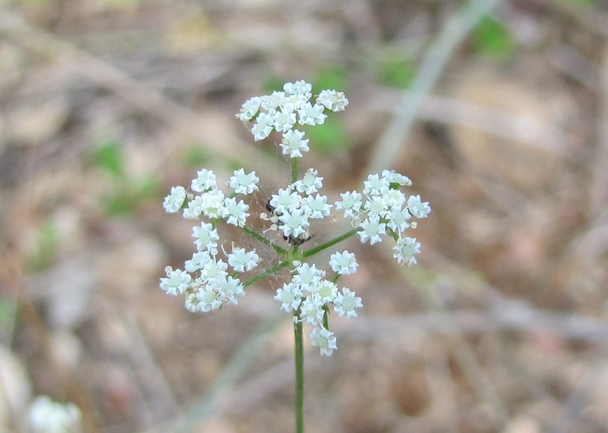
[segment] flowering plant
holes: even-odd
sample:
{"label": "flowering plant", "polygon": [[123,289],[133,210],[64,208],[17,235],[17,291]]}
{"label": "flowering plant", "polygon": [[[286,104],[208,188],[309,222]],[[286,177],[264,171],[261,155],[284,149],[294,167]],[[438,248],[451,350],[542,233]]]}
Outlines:
{"label": "flowering plant", "polygon": [[[192,181],[189,190],[181,186],[173,187],[164,201],[164,209],[172,214],[181,211],[184,218],[202,221],[194,227],[192,234],[196,251],[184,265],[184,270],[166,267],[166,278],[161,278],[160,286],[168,295],[184,295],[186,308],[191,312],[216,310],[226,304],[238,304],[238,298],[245,295],[245,287],[285,270],[290,271],[291,279],[277,289],[275,299],[281,304],[279,308],[293,315],[296,345],[296,431],[303,431],[301,381],[303,376],[302,323],[311,324],[310,344],[318,347],[322,355],[330,356],[337,347],[335,334],[330,331],[328,317],[331,309],[340,316],[356,317],[362,302],[355,292],[336,284],[340,276],[356,272],[358,265],[354,253],[344,250],[331,254],[328,272],[306,262],[314,255],[356,234],[361,242],[373,244],[381,242],[386,235],[395,241],[393,256],[401,266],[414,264],[421,247],[415,238],[405,236],[406,230],[416,228],[415,218],[425,218],[432,209],[417,195],[407,196],[400,188],[411,185],[410,178],[386,169],[380,174],[369,175],[361,190],[341,193],[341,199],[332,204],[321,192],[323,181],[317,170],[311,168],[300,177],[298,161],[309,148],[309,141],[299,126],[323,124],[329,112],[343,111],[349,102],[342,92],[324,90],[312,101],[312,86],[304,81],[285,84],[283,90],[259,97],[252,97],[243,104],[237,118],[250,125],[255,141],[263,140],[274,132],[281,135],[280,148],[291,160],[291,183],[271,196],[259,218],[267,222],[267,228],[261,232],[248,225],[249,207],[242,198],[259,191],[256,171],[247,172],[242,168],[236,170],[226,183],[227,192],[220,188],[214,171],[202,169]],[[262,262],[255,249],[248,250],[231,242],[229,247],[219,236],[220,222],[238,227],[245,233],[273,249],[279,262],[254,274]],[[305,249],[304,244],[311,238],[310,227],[312,220],[327,218],[336,213],[351,221],[351,229],[320,245]],[[266,235],[270,232],[279,232],[280,237]]]}

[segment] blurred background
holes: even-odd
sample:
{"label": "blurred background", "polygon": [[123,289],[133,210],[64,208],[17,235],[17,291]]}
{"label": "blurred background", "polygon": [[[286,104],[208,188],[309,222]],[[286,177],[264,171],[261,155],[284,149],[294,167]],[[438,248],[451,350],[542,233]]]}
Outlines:
{"label": "blurred background", "polygon": [[[271,140],[257,144],[235,115],[244,100],[280,88],[285,81],[311,81],[315,93],[329,87],[346,93],[350,106],[308,133],[312,150],[302,161],[302,169],[318,168],[329,196],[359,188],[367,174],[393,168],[414,180],[410,194],[421,194],[434,210],[413,233],[423,245],[418,265],[401,269],[391,257],[391,241],[369,247],[352,238],[339,246],[357,253],[360,271],[343,282],[362,298],[364,306],[357,319],[330,318],[340,349],[329,358],[319,356],[318,349],[306,346],[306,432],[381,433],[418,432],[608,432],[608,206],[608,2],[603,0],[475,0],[471,1],[341,0],[3,0],[0,5],[0,431],[23,432],[31,399],[44,394],[57,402],[72,402],[81,410],[81,432],[153,432],[186,431],[228,433],[293,431],[293,337],[289,316],[278,316],[272,279],[250,288],[240,303],[208,314],[188,314],[180,298],[169,297],[157,287],[166,265],[180,268],[193,252],[190,221],[163,212],[162,201],[172,185],[188,185],[200,167],[213,168],[222,182],[239,166],[261,176],[260,206],[289,179],[288,164]],[[326,238],[329,227],[321,227],[309,245]]]}

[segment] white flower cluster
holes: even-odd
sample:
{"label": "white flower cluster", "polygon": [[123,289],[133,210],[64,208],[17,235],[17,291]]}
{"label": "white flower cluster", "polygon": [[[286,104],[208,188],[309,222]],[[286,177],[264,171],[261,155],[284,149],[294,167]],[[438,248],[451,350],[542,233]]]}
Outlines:
{"label": "white flower cluster", "polygon": [[[319,347],[322,355],[330,356],[337,347],[335,335],[324,326],[324,316],[329,312],[329,304],[333,304],[333,310],[341,316],[352,317],[357,317],[356,308],[362,308],[361,298],[355,296],[354,292],[345,287],[340,291],[337,285],[332,281],[325,279],[326,272],[318,269],[312,265],[295,261],[292,279],[276,292],[275,300],[281,302],[281,309],[294,314],[294,320],[305,322],[313,325],[313,331],[309,334],[311,345]],[[331,257],[329,263],[336,275],[351,274],[355,272],[358,266],[354,254],[347,251],[334,253]]]}
{"label": "white flower cluster", "polygon": [[267,204],[267,208],[271,213],[271,217],[262,214],[262,218],[272,221],[271,230],[282,230],[284,239],[293,245],[299,245],[306,241],[310,238],[309,229],[310,224],[309,219],[322,219],[330,215],[332,205],[327,203],[327,196],[318,194],[318,190],[322,187],[323,178],[318,176],[318,171],[314,169],[309,169],[301,180],[289,185],[284,189],[279,189],[277,194],[273,194]]}
{"label": "white flower cluster", "polygon": [[252,97],[244,103],[237,117],[244,122],[254,122],[251,131],[256,141],[263,140],[274,131],[282,134],[281,146],[283,154],[288,154],[291,158],[302,157],[302,152],[309,151],[308,139],[304,139],[304,132],[294,128],[296,124],[301,126],[323,124],[327,116],[323,111],[328,110],[335,112],[344,110],[349,103],[343,93],[332,90],[323,90],[312,103],[312,85],[303,81],[298,81],[294,83],[286,83],[281,91],[276,91],[269,95]]}
{"label": "white flower cluster", "polygon": [[75,433],[80,431],[81,425],[81,413],[78,407],[72,403],[68,403],[64,404],[52,401],[47,395],[37,397],[30,405],[27,418],[29,431],[33,433]]}
{"label": "white flower cluster", "polygon": [[258,190],[259,179],[254,171],[246,174],[243,169],[235,170],[227,183],[233,192],[228,197],[217,187],[216,174],[212,170],[201,169],[190,185],[191,193],[181,186],[173,187],[170,194],[164,199],[164,207],[167,212],[175,213],[182,209],[184,218],[195,219],[206,217],[210,222],[202,221],[200,225],[193,227],[192,235],[197,250],[190,260],[185,261],[185,270],[175,269],[169,266],[165,267],[166,278],[161,278],[160,288],[170,295],[185,295],[186,299],[185,304],[187,309],[193,312],[200,311],[205,312],[217,309],[224,304],[238,304],[238,297],[244,296],[244,287],[237,275],[241,272],[248,272],[258,265],[260,258],[254,250],[248,251],[233,244],[229,253],[221,246],[225,260],[219,257],[218,243],[220,239],[216,226],[220,218],[230,224],[242,227],[246,224],[249,207],[243,200],[237,201],[237,196],[251,194]]}
{"label": "white flower cluster", "polygon": [[[270,222],[269,230],[279,231],[283,238],[292,247],[286,249],[247,226],[249,206],[238,197],[258,191],[256,172],[245,173],[244,169],[235,170],[227,183],[231,190],[228,196],[218,187],[215,172],[204,169],[200,170],[188,189],[180,186],[174,187],[164,201],[164,208],[171,213],[182,211],[184,218],[203,221],[192,230],[196,251],[181,270],[166,267],[166,278],[161,278],[160,287],[169,295],[185,295],[187,310],[205,312],[217,309],[226,304],[236,304],[246,285],[271,274],[273,270],[290,269],[292,279],[276,291],[275,300],[281,303],[281,309],[293,314],[295,321],[311,324],[313,328],[309,335],[311,344],[320,348],[321,354],[329,356],[337,348],[335,335],[328,329],[327,318],[331,309],[340,316],[355,317],[363,302],[349,288],[338,288],[336,282],[341,275],[354,273],[358,266],[354,253],[345,251],[332,254],[329,263],[334,275],[328,279],[324,271],[301,261],[356,234],[361,242],[373,244],[382,241],[382,235],[388,235],[396,241],[393,257],[402,265],[416,264],[415,254],[420,252],[420,244],[413,238],[404,235],[407,229],[417,227],[413,218],[425,218],[432,209],[417,195],[406,196],[399,188],[412,185],[410,179],[391,170],[368,176],[361,190],[342,193],[340,200],[330,205],[327,196],[320,193],[324,181],[316,169],[311,168],[301,178],[272,194],[266,205],[268,213],[262,213],[259,218]],[[237,117],[253,124],[251,130],[256,140],[262,140],[274,131],[282,134],[281,151],[293,158],[303,157],[301,153],[309,150],[303,131],[295,129],[296,125],[321,125],[327,116],[325,110],[342,111],[348,103],[343,93],[325,89],[311,102],[312,86],[304,81],[285,84],[283,91],[249,99],[243,105]],[[239,273],[251,271],[259,265],[260,258],[256,252],[232,245],[228,253],[221,243],[217,225],[220,220],[242,228],[245,232],[275,249],[281,260],[276,268],[264,270],[243,283],[238,277]],[[304,252],[299,247],[310,239],[311,220],[327,218],[334,209],[352,222],[353,230]]]}
{"label": "white flower cluster", "polygon": [[411,265],[417,262],[414,255],[420,252],[420,244],[415,239],[403,235],[406,229],[416,227],[416,222],[410,221],[412,217],[425,219],[431,210],[428,202],[422,202],[419,195],[407,197],[404,193],[399,190],[399,186],[412,186],[409,178],[394,171],[383,170],[382,175],[375,174],[369,175],[361,192],[356,191],[341,193],[342,200],[335,203],[336,209],[342,212],[345,218],[351,218],[353,226],[359,229],[357,233],[362,243],[374,244],[382,241],[381,235],[388,234],[396,240],[393,257],[402,265]]}

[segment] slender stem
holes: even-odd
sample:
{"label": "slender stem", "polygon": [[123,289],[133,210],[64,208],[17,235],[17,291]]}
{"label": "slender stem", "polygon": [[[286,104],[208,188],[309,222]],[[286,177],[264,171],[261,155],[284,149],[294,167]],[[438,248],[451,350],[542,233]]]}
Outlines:
{"label": "slender stem", "polygon": [[290,265],[292,260],[285,260],[257,275],[251,278],[243,283],[244,287],[249,286],[267,277],[275,274],[282,269]]}
{"label": "slender stem", "polygon": [[280,255],[284,256],[288,254],[288,251],[277,245],[273,242],[254,230],[253,230],[246,226],[239,227],[253,237],[263,243],[270,246]]}
{"label": "slender stem", "polygon": [[323,305],[324,314],[323,315],[323,325],[325,329],[329,330],[329,323],[328,318],[329,312],[329,308],[326,303],[325,305]]}
{"label": "slender stem", "polygon": [[298,179],[298,158],[292,158],[291,161],[291,167],[292,183],[295,183]]}
{"label": "slender stem", "polygon": [[302,257],[306,258],[311,256],[340,242],[352,236],[360,230],[360,228],[356,228],[352,230],[325,243],[315,247],[303,252]]}
{"label": "slender stem", "polygon": [[[304,433],[304,420],[303,416],[304,402],[304,366],[303,343],[303,331],[302,322],[296,321],[294,324],[295,348],[295,378],[296,382],[295,391],[295,417],[296,433]],[[299,309],[294,316],[299,318]]]}

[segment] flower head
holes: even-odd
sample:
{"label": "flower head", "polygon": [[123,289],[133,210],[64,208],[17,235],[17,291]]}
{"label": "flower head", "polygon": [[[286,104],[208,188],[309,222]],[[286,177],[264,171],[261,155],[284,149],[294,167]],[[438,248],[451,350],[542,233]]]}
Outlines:
{"label": "flower head", "polygon": [[246,219],[250,214],[246,212],[250,207],[241,200],[237,203],[235,198],[226,198],[224,202],[224,206],[221,210],[221,215],[223,218],[227,218],[227,223],[237,226],[242,227],[246,224]]}
{"label": "flower head", "polygon": [[194,242],[196,246],[199,251],[206,250],[211,250],[217,247],[217,241],[219,240],[219,236],[217,231],[211,223],[202,222],[200,226],[193,227],[192,232],[192,236],[195,240]]}
{"label": "flower head", "polygon": [[361,230],[356,233],[360,238],[363,243],[368,241],[372,245],[378,242],[382,242],[381,234],[385,234],[385,230],[386,224],[380,222],[380,218],[375,215],[369,217],[360,224]]}
{"label": "flower head", "polygon": [[403,238],[399,238],[396,244],[393,248],[394,252],[393,257],[397,259],[398,263],[401,265],[409,265],[417,263],[417,261],[414,255],[420,252],[420,243],[416,242],[416,238],[404,237]]}
{"label": "flower head", "polygon": [[321,354],[325,356],[331,356],[333,350],[337,350],[336,338],[334,335],[334,333],[322,327],[314,327],[312,332],[309,334],[311,346],[319,347]]}
{"label": "flower head", "polygon": [[251,131],[254,136],[255,141],[259,141],[264,139],[268,137],[272,131],[275,121],[272,115],[265,112],[261,112],[256,119]]}
{"label": "flower head", "polygon": [[354,292],[347,288],[344,288],[341,293],[338,294],[334,302],[334,310],[341,316],[345,315],[348,317],[357,317],[356,308],[362,308],[362,303],[361,298],[355,296],[355,292]]}
{"label": "flower head", "polygon": [[288,154],[292,158],[299,157],[303,156],[302,152],[308,152],[309,150],[308,144],[309,140],[307,139],[303,139],[304,135],[304,131],[294,130],[290,130],[284,133],[282,142],[280,143],[282,150],[282,154]]}
{"label": "flower head", "polygon": [[294,270],[293,282],[298,285],[307,289],[308,291],[308,287],[317,285],[325,275],[325,272],[316,268],[315,264],[311,265],[307,263],[300,263]]}
{"label": "flower head", "polygon": [[310,125],[323,124],[328,115],[323,114],[324,109],[324,105],[318,104],[313,105],[308,102],[302,105],[298,111],[299,117],[298,123],[301,125]]}
{"label": "flower head", "polygon": [[296,190],[301,193],[308,195],[312,194],[318,191],[323,185],[323,177],[319,177],[316,169],[311,168],[306,172],[301,180],[296,181],[293,185]]}
{"label": "flower head", "polygon": [[182,293],[187,289],[192,278],[188,273],[179,269],[173,270],[172,266],[167,266],[165,270],[167,278],[161,278],[160,287],[163,290],[169,295],[175,296]]}
{"label": "flower head", "polygon": [[251,120],[258,112],[261,104],[261,97],[252,97],[243,104],[241,110],[237,116],[240,120],[245,121]]}
{"label": "flower head", "polygon": [[362,204],[362,194],[356,191],[341,193],[340,195],[343,201],[338,201],[335,203],[336,209],[342,211],[345,218],[354,218],[359,212],[361,208]]}
{"label": "flower head", "polygon": [[245,174],[244,170],[242,167],[241,169],[235,170],[229,181],[229,186],[233,189],[235,193],[240,194],[251,194],[259,189],[257,185],[260,179],[256,175],[255,171]]}
{"label": "flower head", "polygon": [[250,271],[258,265],[260,258],[255,251],[251,251],[247,252],[244,248],[240,248],[236,247],[238,248],[234,248],[232,253],[228,255],[228,262],[231,267],[236,271],[241,272]]}
{"label": "flower head", "polygon": [[303,296],[302,292],[297,285],[292,282],[290,283],[285,283],[282,288],[279,288],[276,292],[276,296],[273,298],[278,301],[282,304],[280,308],[287,312],[291,312],[298,308],[302,300]]}
{"label": "flower head", "polygon": [[420,196],[418,195],[416,196],[411,196],[408,198],[407,205],[408,210],[412,216],[419,218],[424,218],[430,213],[431,209],[428,202],[422,202]]}
{"label": "flower head", "polygon": [[177,187],[172,187],[169,195],[164,198],[163,206],[168,213],[176,213],[181,209],[186,198],[186,191],[184,187],[180,186],[175,186]]}
{"label": "flower head", "polygon": [[307,232],[307,228],[310,224],[308,218],[302,210],[298,209],[292,209],[291,211],[285,210],[279,218],[281,225],[278,227],[282,230],[283,234],[286,238],[291,237],[295,238],[306,233]]}
{"label": "flower head", "polygon": [[[394,239],[393,256],[401,266],[416,263],[415,254],[420,252],[420,244],[413,238],[405,236],[405,232],[416,227],[416,218],[425,218],[432,209],[418,196],[408,196],[402,190],[404,186],[411,186],[410,179],[394,171],[385,170],[368,176],[361,189],[339,194],[341,198],[333,203],[322,193],[323,179],[315,168],[309,168],[300,179],[297,161],[292,161],[292,182],[272,195],[265,205],[269,213],[261,213],[258,218],[269,223],[266,230],[248,226],[250,206],[256,199],[241,199],[240,195],[251,195],[258,191],[259,178],[254,171],[247,173],[244,168],[234,170],[227,182],[218,185],[215,173],[207,168],[199,170],[189,189],[179,186],[173,187],[163,203],[164,209],[172,214],[182,210],[184,218],[203,220],[191,230],[196,250],[184,264],[184,270],[165,267],[166,277],[160,278],[160,288],[170,295],[184,295],[186,308],[193,312],[206,312],[219,309],[225,304],[238,304],[238,298],[245,295],[245,287],[275,271],[291,269],[291,279],[276,290],[274,299],[280,303],[280,309],[292,314],[294,322],[311,324],[310,343],[319,348],[322,355],[330,356],[337,348],[335,335],[328,328],[329,314],[332,309],[340,316],[355,317],[363,301],[350,289],[337,287],[339,276],[356,273],[358,266],[354,253],[345,250],[334,252],[330,257],[331,278],[326,279],[327,271],[305,262],[318,252],[356,234],[361,242],[375,244],[387,234]],[[279,145],[283,154],[293,158],[301,158],[309,150],[309,140],[297,125],[315,126],[324,123],[329,112],[343,111],[349,102],[342,92],[326,88],[313,98],[312,85],[303,80],[284,84],[282,90],[267,95],[253,97],[244,102],[236,117],[247,124],[256,141],[262,140],[275,132],[280,138]],[[311,238],[311,219],[323,219],[331,214],[333,207],[345,218],[350,218],[353,229],[328,241],[321,240],[312,248],[304,249],[299,246]],[[240,233],[251,236],[277,252],[277,266],[258,271],[261,260],[255,249],[249,250],[234,243],[228,249],[221,235],[224,225],[233,225],[241,228]],[[270,230],[281,231],[282,238],[291,246],[284,249],[264,234]],[[240,273],[253,273],[242,283]]]}
{"label": "flower head", "polygon": [[48,396],[44,395],[36,397],[29,407],[27,416],[28,430],[32,433],[64,433],[80,431],[82,415],[79,408],[72,403],[63,404],[52,401]]}
{"label": "flower head", "polygon": [[309,217],[315,219],[321,219],[330,214],[331,205],[327,203],[327,196],[318,194],[314,196],[311,195],[306,198],[306,202],[308,209],[310,213]]}
{"label": "flower head", "polygon": [[197,178],[193,179],[191,183],[191,189],[196,192],[202,192],[207,191],[217,186],[216,181],[216,174],[211,170],[203,169],[197,172]]}
{"label": "flower head", "polygon": [[329,263],[332,269],[338,274],[352,274],[356,272],[358,265],[356,261],[355,254],[351,253],[347,251],[337,252],[331,255]]}
{"label": "flower head", "polygon": [[312,89],[312,85],[302,80],[291,83],[287,83],[282,87],[287,95],[303,95],[310,99]]}
{"label": "flower head", "polygon": [[323,90],[317,98],[316,102],[323,105],[327,108],[335,112],[339,111],[343,111],[349,102],[344,93],[333,90]]}
{"label": "flower head", "polygon": [[324,303],[320,296],[314,294],[304,297],[300,305],[300,318],[310,324],[316,325],[322,323],[324,312],[324,308],[323,310]]}

